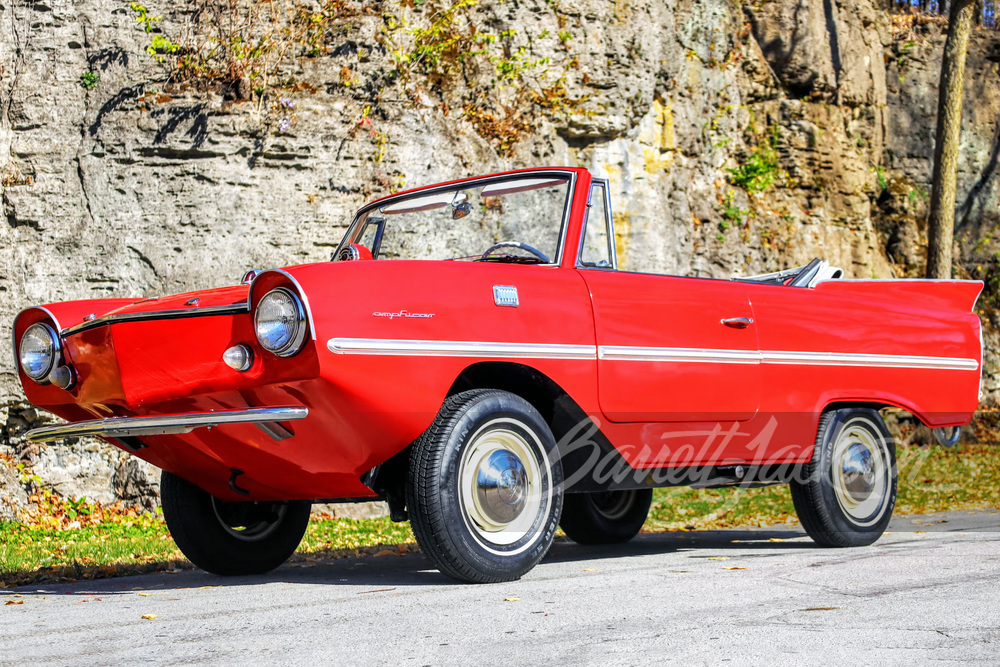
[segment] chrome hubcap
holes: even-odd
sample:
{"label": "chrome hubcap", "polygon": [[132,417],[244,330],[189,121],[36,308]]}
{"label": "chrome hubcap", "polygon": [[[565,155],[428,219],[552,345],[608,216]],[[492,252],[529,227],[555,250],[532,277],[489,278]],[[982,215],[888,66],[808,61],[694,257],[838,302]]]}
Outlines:
{"label": "chrome hubcap", "polygon": [[506,450],[495,450],[479,464],[476,479],[476,498],[478,507],[494,522],[501,524],[511,522],[519,516],[525,507],[528,483],[526,470],[522,462],[513,452]]}
{"label": "chrome hubcap", "polygon": [[459,470],[459,495],[468,526],[484,544],[503,546],[511,545],[525,537],[532,529],[539,514],[548,506],[541,465],[533,449],[522,433],[503,427],[504,421],[498,420],[482,427],[472,438],[463,454]]}
{"label": "chrome hubcap", "polygon": [[861,443],[855,442],[849,446],[843,458],[841,472],[846,491],[856,502],[862,502],[870,496],[875,484],[875,479],[873,458],[870,451]]}
{"label": "chrome hubcap", "polygon": [[832,466],[832,480],[837,499],[843,510],[861,526],[873,524],[880,519],[889,487],[889,461],[885,444],[875,432],[856,422],[850,422],[840,433],[833,447]]}

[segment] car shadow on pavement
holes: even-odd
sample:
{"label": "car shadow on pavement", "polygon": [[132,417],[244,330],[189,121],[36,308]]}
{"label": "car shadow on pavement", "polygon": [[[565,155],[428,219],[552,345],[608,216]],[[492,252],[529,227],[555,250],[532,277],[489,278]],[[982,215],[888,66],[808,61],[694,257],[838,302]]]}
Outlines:
{"label": "car shadow on pavement", "polygon": [[[440,573],[422,553],[396,555],[303,559],[288,563],[270,573],[251,576],[222,577],[195,569],[180,569],[127,576],[71,582],[26,584],[10,590],[24,596],[63,594],[97,597],[134,594],[149,595],[162,591],[174,592],[217,587],[265,585],[279,583],[364,587],[357,595],[382,592],[398,587],[463,585]],[[816,548],[801,530],[779,529],[729,530],[671,533],[643,534],[624,544],[590,546],[577,544],[565,538],[558,538],[542,564],[629,558],[684,551],[695,557],[702,551],[706,559],[729,549],[749,550],[762,557],[790,550]]]}
{"label": "car shadow on pavement", "polygon": [[817,547],[802,530],[779,528],[769,529],[697,531],[685,532],[645,533],[624,544],[594,545],[581,545],[564,538],[557,540],[543,562],[561,562],[598,559],[632,557],[686,551],[696,554],[701,551],[708,557],[727,549],[757,550],[761,556],[789,550],[796,550]]}

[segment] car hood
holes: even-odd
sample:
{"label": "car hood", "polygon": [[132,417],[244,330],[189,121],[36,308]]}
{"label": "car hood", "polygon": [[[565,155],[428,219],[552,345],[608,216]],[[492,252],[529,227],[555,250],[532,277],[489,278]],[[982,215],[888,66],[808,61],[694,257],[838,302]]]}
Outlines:
{"label": "car hood", "polygon": [[159,297],[145,298],[108,312],[106,315],[114,315],[147,313],[217,307],[222,306],[245,305],[248,297],[248,285],[237,285]]}

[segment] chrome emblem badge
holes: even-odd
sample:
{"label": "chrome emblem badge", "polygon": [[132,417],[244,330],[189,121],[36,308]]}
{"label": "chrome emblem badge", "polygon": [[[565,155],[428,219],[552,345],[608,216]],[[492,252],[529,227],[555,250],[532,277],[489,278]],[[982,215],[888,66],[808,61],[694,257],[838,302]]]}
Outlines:
{"label": "chrome emblem badge", "polygon": [[494,285],[493,289],[495,304],[498,306],[515,307],[519,307],[519,300],[517,288],[513,286]]}
{"label": "chrome emblem badge", "polygon": [[373,317],[379,317],[391,319],[402,318],[414,318],[425,319],[434,317],[435,313],[411,313],[404,309],[396,312],[373,312]]}

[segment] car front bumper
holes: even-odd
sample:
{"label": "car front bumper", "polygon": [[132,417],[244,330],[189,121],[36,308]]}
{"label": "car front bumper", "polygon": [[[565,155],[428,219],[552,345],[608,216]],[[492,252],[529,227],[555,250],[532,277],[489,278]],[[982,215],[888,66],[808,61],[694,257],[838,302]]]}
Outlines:
{"label": "car front bumper", "polygon": [[280,423],[304,419],[309,413],[308,408],[301,406],[224,410],[210,412],[115,418],[60,424],[31,430],[25,435],[28,440],[34,442],[51,442],[72,437],[94,436],[115,438],[188,433],[197,428],[210,427],[231,424],[255,423],[275,439],[280,439],[287,430],[280,427]]}

